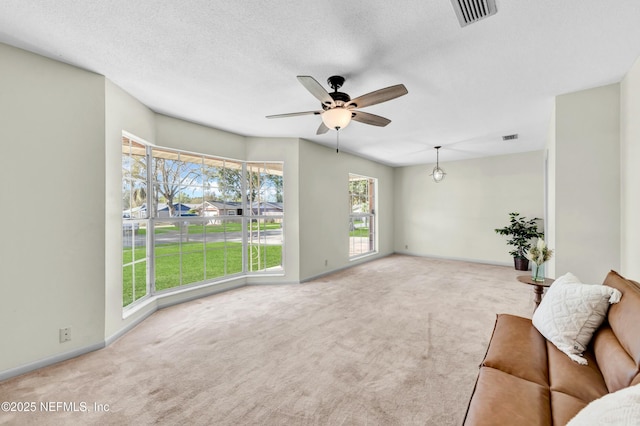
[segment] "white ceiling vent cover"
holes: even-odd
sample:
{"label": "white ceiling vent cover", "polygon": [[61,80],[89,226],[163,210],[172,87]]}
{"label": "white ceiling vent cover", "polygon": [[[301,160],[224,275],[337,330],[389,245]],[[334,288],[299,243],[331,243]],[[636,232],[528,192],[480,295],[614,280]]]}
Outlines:
{"label": "white ceiling vent cover", "polygon": [[455,11],[462,28],[463,27],[479,20],[495,14],[497,12],[495,0],[451,0],[451,2]]}

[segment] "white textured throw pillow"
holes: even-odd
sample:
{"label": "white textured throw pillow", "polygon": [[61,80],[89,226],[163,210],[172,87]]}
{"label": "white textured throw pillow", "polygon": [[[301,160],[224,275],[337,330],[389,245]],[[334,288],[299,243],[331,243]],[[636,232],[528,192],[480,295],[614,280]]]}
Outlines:
{"label": "white textured throw pillow", "polygon": [[628,426],[640,426],[640,385],[635,385],[604,396],[593,401],[581,410],[566,426],[596,426],[605,425]]}
{"label": "white textured throw pillow", "polygon": [[608,286],[584,284],[573,274],[567,273],[556,280],[549,288],[532,318],[533,324],[543,336],[573,360],[585,366],[588,362],[582,355],[590,341],[594,332],[602,323],[606,315],[610,303],[618,303],[622,295],[618,290]]}

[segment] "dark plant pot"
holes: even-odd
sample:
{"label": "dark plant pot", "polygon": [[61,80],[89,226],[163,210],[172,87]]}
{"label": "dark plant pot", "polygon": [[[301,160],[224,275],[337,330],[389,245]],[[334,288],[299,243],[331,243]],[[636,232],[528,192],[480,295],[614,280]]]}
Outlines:
{"label": "dark plant pot", "polygon": [[527,271],[529,268],[529,261],[527,258],[515,257],[514,258],[514,265],[516,270],[523,271]]}

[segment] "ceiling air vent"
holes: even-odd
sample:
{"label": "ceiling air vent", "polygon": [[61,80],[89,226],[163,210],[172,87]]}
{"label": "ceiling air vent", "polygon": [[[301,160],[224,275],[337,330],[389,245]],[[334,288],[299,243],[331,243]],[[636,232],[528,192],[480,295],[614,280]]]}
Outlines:
{"label": "ceiling air vent", "polygon": [[513,134],[509,135],[506,135],[502,137],[503,141],[507,141],[514,140],[518,139],[518,134]]}
{"label": "ceiling air vent", "polygon": [[461,26],[463,27],[486,17],[493,15],[497,12],[495,0],[451,0],[451,2],[455,11]]}

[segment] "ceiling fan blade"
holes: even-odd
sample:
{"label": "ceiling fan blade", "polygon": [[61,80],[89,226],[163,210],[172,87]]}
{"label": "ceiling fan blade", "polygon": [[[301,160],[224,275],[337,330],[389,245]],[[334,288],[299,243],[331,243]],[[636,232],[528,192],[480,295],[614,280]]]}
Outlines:
{"label": "ceiling fan blade", "polygon": [[327,133],[330,129],[323,123],[325,122],[321,122],[321,123],[317,130],[316,135],[319,135]]}
{"label": "ceiling fan blade", "polygon": [[354,106],[357,108],[362,108],[391,100],[409,93],[403,84],[398,84],[363,95],[351,100],[346,106]]}
{"label": "ceiling fan blade", "polygon": [[313,77],[309,76],[297,76],[297,78],[302,85],[315,97],[319,100],[325,105],[331,107],[335,106],[334,100],[323,86],[318,83]]}
{"label": "ceiling fan blade", "polygon": [[388,119],[374,114],[358,111],[352,111],[353,117],[351,119],[362,123],[376,126],[383,127],[387,125],[392,121]]}
{"label": "ceiling fan blade", "polygon": [[321,111],[304,111],[306,112],[301,112],[291,113],[272,115],[267,116],[265,117],[269,119],[276,118],[280,118],[297,116],[308,115],[319,115],[323,112]]}

